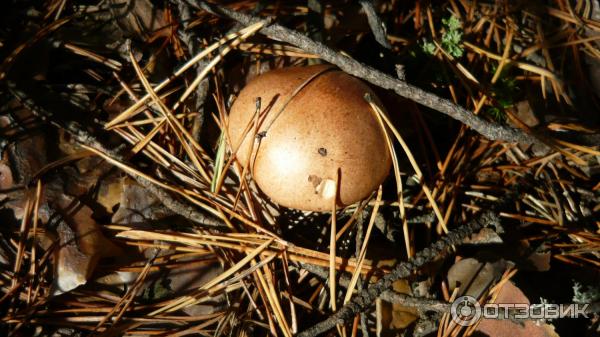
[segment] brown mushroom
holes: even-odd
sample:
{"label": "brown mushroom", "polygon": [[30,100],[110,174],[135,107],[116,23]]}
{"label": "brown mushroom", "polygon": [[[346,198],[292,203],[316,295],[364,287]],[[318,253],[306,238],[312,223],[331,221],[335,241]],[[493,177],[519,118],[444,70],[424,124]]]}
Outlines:
{"label": "brown mushroom", "polygon": [[[366,197],[383,181],[390,171],[391,160],[383,132],[364,95],[368,93],[378,102],[374,94],[368,86],[359,80],[330,66],[318,65],[317,66],[284,68],[268,72],[254,79],[243,89],[231,108],[229,119],[229,134],[233,150],[242,165],[247,166],[260,189],[273,201],[286,207],[309,211],[328,211],[332,209],[333,197],[337,195],[336,206],[350,205]],[[260,112],[256,115],[256,99],[260,97]],[[339,184],[337,193],[335,188],[339,173]]]}

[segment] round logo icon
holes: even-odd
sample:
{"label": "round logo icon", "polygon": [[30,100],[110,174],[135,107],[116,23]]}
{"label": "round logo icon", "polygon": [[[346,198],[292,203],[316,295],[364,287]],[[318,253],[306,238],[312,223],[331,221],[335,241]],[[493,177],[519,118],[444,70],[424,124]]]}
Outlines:
{"label": "round logo icon", "polygon": [[453,321],[459,325],[464,326],[470,326],[474,324],[478,321],[482,314],[482,310],[480,304],[474,297],[470,296],[461,296],[454,301],[451,306],[451,313]]}

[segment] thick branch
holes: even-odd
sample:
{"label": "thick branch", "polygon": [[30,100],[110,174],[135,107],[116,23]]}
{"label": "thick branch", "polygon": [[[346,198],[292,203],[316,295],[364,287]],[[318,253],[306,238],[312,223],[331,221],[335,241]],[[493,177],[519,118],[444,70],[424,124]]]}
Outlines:
{"label": "thick branch", "polygon": [[[389,289],[381,294],[380,298],[388,302],[398,304],[407,307],[415,308],[422,311],[433,311],[442,313],[449,312],[451,304],[433,299],[414,297],[399,293]],[[306,270],[320,278],[326,280],[329,275],[327,270],[318,266],[306,263],[299,263],[300,267]],[[341,275],[338,284],[344,288],[347,288],[350,282],[350,278],[346,275]]]}
{"label": "thick branch", "polygon": [[[488,139],[530,144],[540,142],[537,138],[521,130],[487,121],[468,110],[446,99],[397,79],[359,62],[350,57],[335,51],[321,43],[313,41],[308,37],[294,30],[289,29],[277,24],[272,24],[261,28],[261,32],[274,39],[289,43],[310,53],[319,55],[323,60],[336,65],[342,70],[349,74],[363,79],[382,88],[392,90],[401,96],[412,100],[418,103],[447,115],[470,127]],[[186,0],[193,5],[216,15],[228,17],[245,25],[249,25],[260,21],[260,18],[232,10],[225,7],[198,0]]]}

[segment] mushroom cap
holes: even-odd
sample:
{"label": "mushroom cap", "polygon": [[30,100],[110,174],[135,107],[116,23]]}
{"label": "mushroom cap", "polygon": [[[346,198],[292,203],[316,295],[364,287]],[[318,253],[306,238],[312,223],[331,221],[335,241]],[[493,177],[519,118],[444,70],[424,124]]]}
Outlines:
{"label": "mushroom cap", "polygon": [[[241,164],[248,167],[257,185],[272,201],[285,207],[308,211],[332,211],[333,197],[337,195],[336,206],[349,205],[365,198],[384,181],[390,170],[391,160],[384,134],[371,107],[363,97],[368,92],[375,101],[379,102],[372,90],[358,79],[327,65],[316,66],[284,68],[268,72],[252,80],[241,92],[231,108],[228,127],[232,148]],[[256,116],[256,99],[261,98],[260,113]],[[337,194],[335,189],[338,173],[339,181]]]}

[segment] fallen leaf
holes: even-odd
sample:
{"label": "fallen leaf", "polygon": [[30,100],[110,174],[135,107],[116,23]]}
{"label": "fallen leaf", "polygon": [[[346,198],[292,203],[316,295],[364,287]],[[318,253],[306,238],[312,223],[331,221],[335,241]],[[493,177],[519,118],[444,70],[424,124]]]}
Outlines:
{"label": "fallen leaf", "polygon": [[[530,320],[524,321],[523,325],[509,320],[482,319],[479,323],[473,335],[476,336],[483,334],[489,337],[553,337],[558,336],[551,325],[544,323],[540,324]],[[504,284],[500,290],[495,302],[505,304],[521,303],[530,304],[529,300],[519,288],[509,281]]]}
{"label": "fallen leaf", "polygon": [[157,209],[161,204],[160,202],[151,192],[150,194],[147,190],[130,179],[125,179],[122,184],[122,192],[119,207],[112,218],[112,222],[116,224],[126,224],[146,222],[149,220],[154,220],[163,217],[168,214],[162,213],[158,214]]}
{"label": "fallen leaf", "polygon": [[139,38],[145,39],[149,38],[152,33],[157,30],[166,27],[167,23],[163,15],[163,11],[154,6],[150,0],[138,0],[134,1],[124,0],[111,0],[115,17],[118,21],[120,27],[131,36],[135,36]]}
{"label": "fallen leaf", "polygon": [[[381,314],[378,317],[379,336],[395,336],[400,330],[404,329],[414,322],[418,317],[418,313],[416,309],[403,306],[396,303],[390,303],[382,300],[377,302],[378,310]],[[412,296],[412,292],[409,284],[407,280],[399,280],[395,282],[394,281],[392,289],[398,293],[404,294]]]}
{"label": "fallen leaf", "polygon": [[3,160],[1,161],[0,162],[0,189],[3,190],[7,190],[15,186],[15,183],[13,178],[12,171],[9,164],[7,160]]}
{"label": "fallen leaf", "polygon": [[490,228],[482,228],[479,232],[475,233],[465,240],[462,244],[471,244],[475,245],[492,244],[499,244],[503,243],[502,238],[498,235],[494,229]]}
{"label": "fallen leaf", "polygon": [[122,254],[122,250],[103,235],[98,224],[92,217],[92,210],[74,199],[66,196],[57,201],[57,207],[63,215],[63,219],[56,228],[60,247],[55,253],[55,271],[53,287],[53,296],[72,290],[81,285],[85,284],[94,270],[99,259],[105,257],[117,256]]}
{"label": "fallen leaf", "polygon": [[96,201],[105,208],[106,212],[112,213],[115,206],[119,204],[121,200],[124,188],[124,177],[119,179],[115,179],[102,184],[99,187],[98,195]]}
{"label": "fallen leaf", "polygon": [[[519,120],[525,124],[530,127],[534,127],[540,124],[540,121],[535,114],[528,100],[523,100],[525,101],[517,102],[512,110],[515,115]],[[510,123],[510,118],[509,121]]]}
{"label": "fallen leaf", "polygon": [[489,286],[501,276],[506,267],[506,262],[500,261],[492,263],[488,262],[481,262],[474,258],[465,258],[455,263],[448,271],[448,281],[450,293],[456,288],[460,288],[459,296],[467,295],[478,298],[487,290]]}

